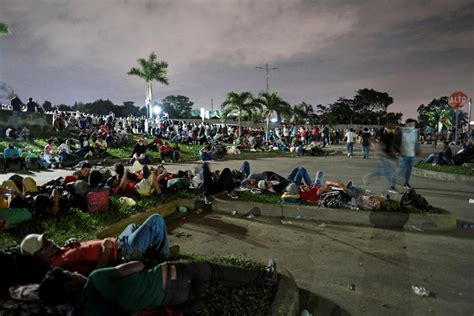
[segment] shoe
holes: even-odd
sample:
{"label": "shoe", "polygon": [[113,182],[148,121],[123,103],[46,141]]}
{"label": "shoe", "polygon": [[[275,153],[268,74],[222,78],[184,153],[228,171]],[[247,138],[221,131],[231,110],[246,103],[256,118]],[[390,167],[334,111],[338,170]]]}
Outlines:
{"label": "shoe", "polygon": [[212,204],[212,202],[208,197],[204,196],[204,202],[207,206],[208,205]]}
{"label": "shoe", "polygon": [[348,153],[347,156],[348,157],[352,156]]}
{"label": "shoe", "polygon": [[399,193],[396,189],[395,187],[392,187],[387,190],[389,193],[395,194],[399,194]]}
{"label": "shoe", "polygon": [[278,275],[276,263],[273,259],[270,259],[266,267],[265,268],[266,275],[265,276],[265,285],[270,286],[275,286],[278,282]]}
{"label": "shoe", "polygon": [[235,191],[231,191],[231,192],[227,194],[227,196],[233,199],[238,199],[238,196],[236,192]]}
{"label": "shoe", "polygon": [[412,189],[412,188],[409,184],[405,184],[404,187],[406,189]]}

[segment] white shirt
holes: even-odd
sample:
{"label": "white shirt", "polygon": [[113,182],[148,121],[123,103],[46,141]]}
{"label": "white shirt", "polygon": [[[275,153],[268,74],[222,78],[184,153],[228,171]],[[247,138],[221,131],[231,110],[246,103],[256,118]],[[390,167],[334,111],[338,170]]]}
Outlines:
{"label": "white shirt", "polygon": [[352,132],[351,131],[347,131],[344,136],[347,139],[347,143],[353,143],[354,141],[354,136]]}

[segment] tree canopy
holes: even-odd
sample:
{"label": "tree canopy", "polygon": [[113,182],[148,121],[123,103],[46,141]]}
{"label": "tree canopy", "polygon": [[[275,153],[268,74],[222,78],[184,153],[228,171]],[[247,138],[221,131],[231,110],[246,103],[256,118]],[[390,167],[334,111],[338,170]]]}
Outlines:
{"label": "tree canopy", "polygon": [[194,104],[188,97],[181,95],[170,95],[162,100],[162,111],[168,113],[171,118],[191,118],[191,111]]}

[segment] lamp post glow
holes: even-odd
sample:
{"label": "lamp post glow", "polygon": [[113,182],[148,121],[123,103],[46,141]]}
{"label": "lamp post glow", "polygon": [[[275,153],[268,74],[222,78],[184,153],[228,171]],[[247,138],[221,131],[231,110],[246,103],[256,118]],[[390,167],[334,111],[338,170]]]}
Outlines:
{"label": "lamp post glow", "polygon": [[160,106],[154,106],[153,108],[153,112],[156,116],[160,116],[158,115],[160,114],[162,110]]}

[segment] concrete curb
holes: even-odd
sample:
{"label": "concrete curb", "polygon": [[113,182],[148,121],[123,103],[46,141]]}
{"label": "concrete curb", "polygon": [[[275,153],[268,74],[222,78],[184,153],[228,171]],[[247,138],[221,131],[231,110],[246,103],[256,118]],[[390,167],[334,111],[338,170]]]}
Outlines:
{"label": "concrete curb", "polygon": [[416,167],[412,169],[412,174],[418,176],[429,178],[430,178],[447,181],[458,182],[458,181],[469,182],[473,183],[474,181],[474,176],[463,175],[459,174],[452,174],[448,173],[429,170],[427,170]]}
{"label": "concrete curb", "polygon": [[402,228],[408,230],[415,230],[420,229],[424,231],[439,231],[455,229],[456,225],[456,217],[451,214],[419,214],[392,212],[382,212],[356,211],[341,209],[334,209],[303,205],[275,204],[229,200],[215,199],[212,207],[216,210],[231,214],[239,214],[239,216],[245,216],[250,214],[268,216],[317,220],[322,222],[335,223],[383,228]]}
{"label": "concrete curb", "polygon": [[270,315],[287,316],[294,316],[298,315],[299,309],[299,290],[294,279],[292,275],[288,270],[284,269],[279,269],[279,273],[280,277],[278,285],[278,289],[273,301],[270,311]]}

